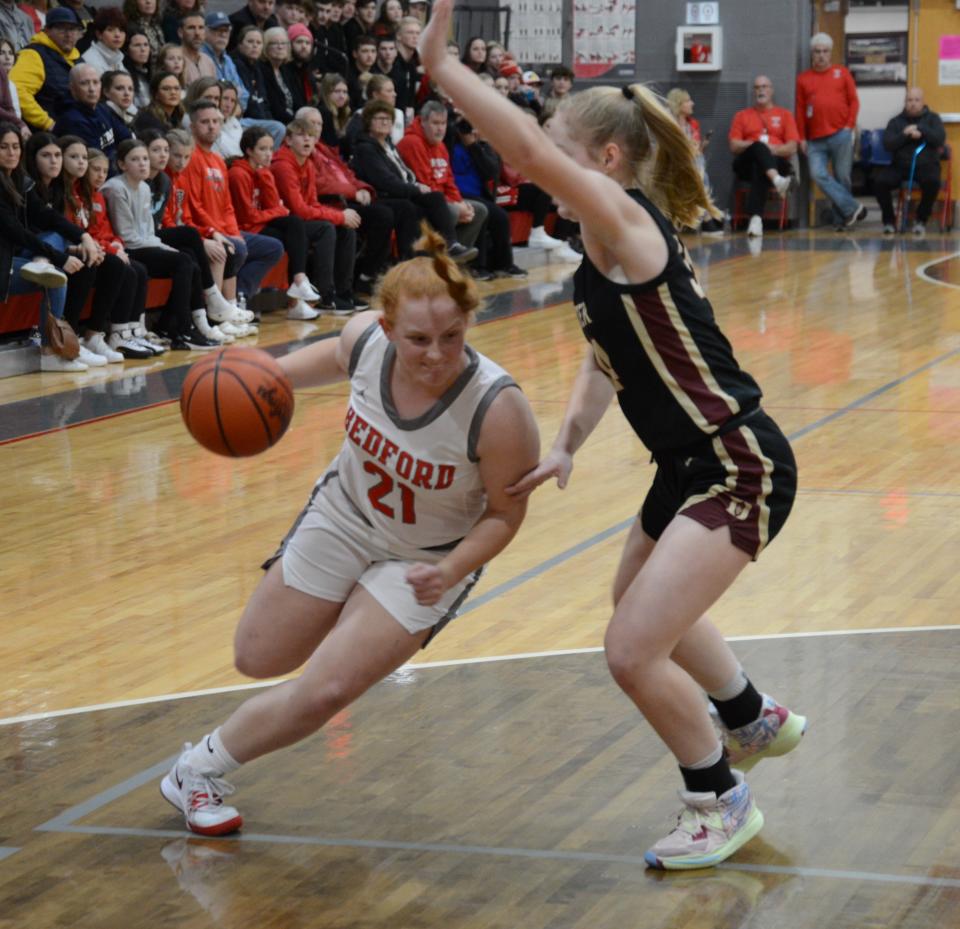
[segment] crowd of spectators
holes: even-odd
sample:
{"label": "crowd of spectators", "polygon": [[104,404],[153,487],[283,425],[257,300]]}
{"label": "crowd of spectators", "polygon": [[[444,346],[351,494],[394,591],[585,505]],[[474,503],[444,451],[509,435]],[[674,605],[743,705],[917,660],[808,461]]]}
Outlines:
{"label": "crowd of spectators", "polygon": [[[534,219],[527,243],[568,261],[580,260],[576,224],[558,219],[549,235],[550,197],[511,170],[455,108],[420,65],[416,46],[429,9],[425,0],[254,0],[231,14],[204,11],[202,0],[126,0],[123,6],[90,8],[75,0],[48,9],[45,0],[22,5],[0,0],[0,272],[12,270],[6,295],[42,288],[41,360],[44,370],[75,370],[175,350],[206,350],[256,332],[257,317],[246,305],[272,267],[288,255],[288,317],[307,321],[324,312],[345,316],[365,306],[376,278],[393,262],[410,257],[423,220],[445,237],[450,255],[480,280],[527,275],[514,259],[509,209],[528,211]],[[797,116],[775,105],[772,81],[762,74],[753,81],[754,105],[736,114],[727,136],[736,177],[747,184],[748,236],[763,235],[762,208],[770,191],[785,197],[797,173],[797,153],[807,154],[812,175],[832,204],[838,228],[860,221],[867,211],[850,193],[849,164],[859,102],[847,69],[830,64],[829,36],[812,39],[812,67],[797,78]],[[559,66],[543,77],[524,69],[500,43],[475,35],[447,50],[545,128],[574,83],[573,71]],[[942,129],[916,89],[885,142],[897,158],[877,186],[886,230],[892,230],[890,193],[910,164],[924,195],[916,228],[922,229],[938,184],[935,146],[942,145]],[[689,92],[674,87],[666,103],[698,153],[705,184],[709,186],[703,154],[710,137],[701,133]],[[66,358],[48,338],[47,316],[63,318],[79,338],[79,358]],[[146,284],[153,278],[170,280],[170,297],[151,328],[145,314]],[[704,213],[699,230],[723,235],[723,224]],[[919,163],[911,158],[925,138],[931,149]]]}
{"label": "crowd of spectators", "polygon": [[[420,64],[416,44],[429,12],[426,0],[254,0],[231,14],[205,11],[203,0],[130,0],[93,9],[80,0],[0,2],[0,211],[4,216],[0,265],[9,263],[13,282],[6,295],[41,289],[41,368],[50,371],[74,371],[173,350],[207,350],[256,332],[258,317],[245,306],[283,254],[288,258],[288,317],[309,320],[324,312],[345,316],[365,306],[375,280],[392,262],[410,257],[423,220],[443,234],[450,254],[479,280],[527,276],[514,260],[508,207],[529,210],[535,218],[528,245],[548,249],[564,260],[579,260],[575,226],[567,224],[563,238],[548,235],[544,227],[551,199],[509,169],[431,81]],[[572,90],[573,73],[565,68],[553,69],[547,94],[540,75],[523,69],[499,43],[476,37],[449,49],[535,119],[548,121],[558,100]],[[70,359],[51,335],[48,316],[64,320],[79,339],[79,356]],[[156,277],[170,281],[170,295],[158,315],[144,313],[148,282]]]}

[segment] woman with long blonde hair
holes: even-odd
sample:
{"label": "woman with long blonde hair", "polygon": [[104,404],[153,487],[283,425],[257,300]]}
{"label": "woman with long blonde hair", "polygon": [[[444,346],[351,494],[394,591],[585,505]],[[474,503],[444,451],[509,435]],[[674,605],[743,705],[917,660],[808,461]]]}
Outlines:
{"label": "woman with long blonde hair", "polygon": [[526,502],[503,491],[536,464],[540,443],[530,406],[507,372],[466,344],[466,332],[480,301],[475,282],[448,257],[442,237],[430,230],[418,244],[423,254],[390,269],[378,289],[383,310],[355,315],[338,334],[282,357],[279,362],[296,390],[350,380],[344,441],[279,550],[266,562],[266,573],[243,612],[235,638],[235,663],[241,672],[256,678],[288,675],[302,667],[299,676],[263,691],[240,706],[223,724],[186,749],[160,785],[164,797],[183,814],[189,830],[208,836],[239,830],[243,817],[223,801],[234,789],[223,778],[251,760],[303,740],[427,645],[456,615],[484,565],[508,545],[524,519]]}
{"label": "woman with long blonde hair", "polygon": [[[706,192],[688,139],[659,99],[646,86],[593,87],[562,101],[550,125],[550,137],[445,51],[454,0],[437,0],[419,48],[422,64],[507,163],[553,196],[564,215],[580,220],[585,254],[574,280],[574,305],[588,345],[558,437],[544,460],[509,490],[521,498],[552,477],[564,488],[571,475],[574,457],[616,396],[629,424],[659,464],[653,483],[627,539],[613,586],[614,609],[604,643],[610,672],[676,758],[683,779],[682,808],[676,828],[646,851],[646,861],[655,868],[688,869],[712,866],[730,856],[761,829],[764,820],[741,773],[764,757],[783,754],[798,745],[807,721],[756,690],[717,629],[704,614],[781,529],[796,494],[796,465],[787,439],[760,406],[761,391],[752,377],[740,368],[720,328],[674,225],[694,225],[703,211],[719,216]],[[705,691],[717,713],[723,742],[710,719]]]}
{"label": "woman with long blonde hair", "polygon": [[[669,90],[665,98],[665,103],[694,149],[696,163],[701,174],[704,186],[708,194],[712,193],[706,169],[705,151],[709,143],[711,133],[703,134],[699,122],[693,115],[695,105],[690,93],[683,88],[675,87]],[[706,235],[723,235],[723,222],[705,213],[699,227],[701,232]]]}

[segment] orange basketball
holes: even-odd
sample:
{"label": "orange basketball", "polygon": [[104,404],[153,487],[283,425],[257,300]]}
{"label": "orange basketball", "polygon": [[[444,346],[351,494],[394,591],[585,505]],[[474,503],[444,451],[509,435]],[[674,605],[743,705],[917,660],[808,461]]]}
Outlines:
{"label": "orange basketball", "polygon": [[275,359],[263,350],[245,347],[228,347],[209,354],[191,366],[182,386],[180,402],[181,414],[189,432],[203,447],[217,454],[233,457],[244,457],[261,453],[277,442],[287,429],[293,415],[294,399],[289,380]]}

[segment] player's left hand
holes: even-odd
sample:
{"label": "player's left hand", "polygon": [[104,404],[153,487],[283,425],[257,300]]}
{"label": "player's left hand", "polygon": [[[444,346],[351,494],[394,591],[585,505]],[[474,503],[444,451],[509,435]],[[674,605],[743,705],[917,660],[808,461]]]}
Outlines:
{"label": "player's left hand", "polygon": [[408,570],[405,579],[412,589],[419,605],[429,606],[436,604],[448,588],[448,583],[440,567],[434,564],[416,563]]}
{"label": "player's left hand", "polygon": [[440,66],[448,59],[447,46],[447,40],[451,33],[450,28],[454,0],[435,0],[431,8],[430,18],[426,28],[422,31],[418,44],[418,49],[420,60],[426,71],[434,75],[440,70]]}

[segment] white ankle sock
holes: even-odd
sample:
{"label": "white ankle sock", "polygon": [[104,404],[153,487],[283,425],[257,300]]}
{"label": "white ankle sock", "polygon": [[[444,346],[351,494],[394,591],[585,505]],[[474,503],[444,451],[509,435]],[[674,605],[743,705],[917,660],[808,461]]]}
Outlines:
{"label": "white ankle sock", "polygon": [[724,686],[714,691],[710,691],[708,695],[714,700],[721,701],[729,701],[740,695],[747,688],[748,680],[742,668],[738,666],[736,673]]}
{"label": "white ankle sock", "polygon": [[698,762],[691,764],[681,766],[687,769],[694,770],[708,769],[719,762],[723,755],[722,743],[718,742],[714,750]]}
{"label": "white ankle sock", "polygon": [[242,765],[232,757],[223,744],[219,727],[205,737],[191,749],[186,760],[190,767],[200,773],[218,776],[228,774],[238,769]]}

